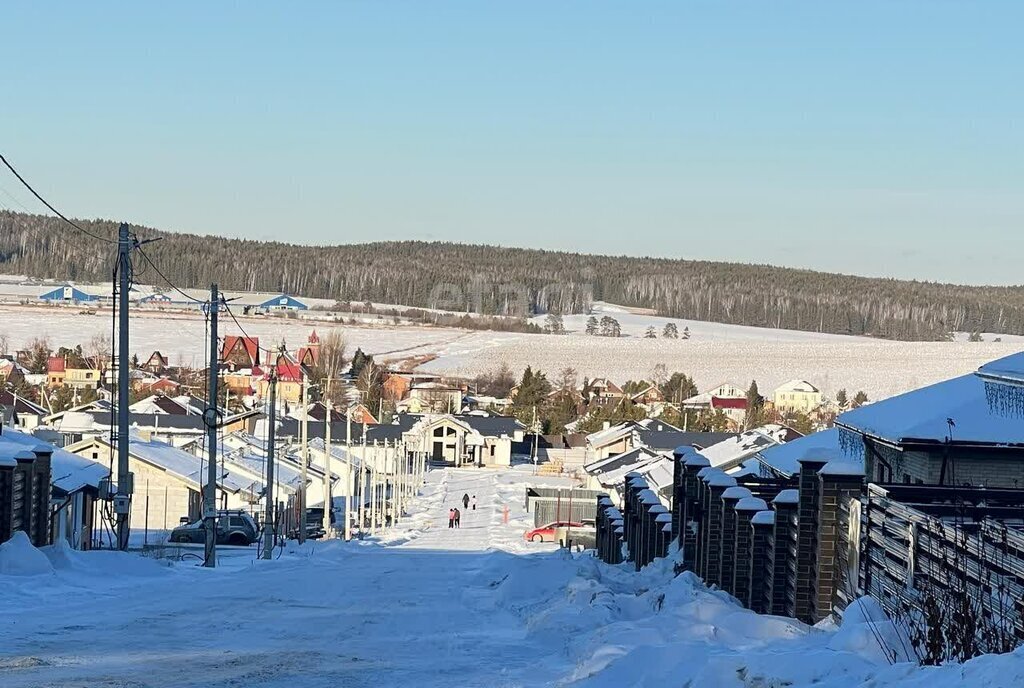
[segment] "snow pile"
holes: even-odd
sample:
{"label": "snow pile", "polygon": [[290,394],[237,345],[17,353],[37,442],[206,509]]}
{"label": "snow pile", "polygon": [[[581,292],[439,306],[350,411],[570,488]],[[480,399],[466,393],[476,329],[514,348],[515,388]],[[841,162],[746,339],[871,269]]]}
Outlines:
{"label": "snow pile", "polygon": [[[599,562],[588,554],[574,557],[557,553],[503,561],[505,576],[493,583],[498,604],[524,617],[531,640],[564,645],[573,668],[564,680],[572,686],[697,686],[713,688],[773,688],[807,686],[842,688],[853,686],[916,686],[931,688],[1024,685],[1024,648],[1013,655],[980,658],[964,664],[928,669],[915,666],[908,651],[910,644],[870,597],[855,601],[847,610],[838,630],[825,623],[813,628],[790,618],[754,614],[722,590],[709,589],[692,573],[674,574],[672,559],[660,560],[636,574],[628,564],[612,567]],[[575,570],[566,580],[566,567]]]}
{"label": "snow pile", "polygon": [[914,661],[910,639],[889,618],[873,598],[864,597],[854,601],[844,611],[841,626],[828,643],[830,649],[855,653],[870,659],[881,665],[892,661],[899,662]]}
{"label": "snow pile", "polygon": [[27,534],[22,531],[16,531],[8,541],[0,545],[0,575],[13,576],[40,576],[54,573],[54,569],[46,555],[33,546]]}
{"label": "snow pile", "polygon": [[74,550],[64,539],[59,539],[56,543],[38,550],[49,562],[53,570],[59,575],[72,573],[76,576],[113,577],[144,577],[161,575],[172,563],[168,560],[161,561],[139,556],[135,553],[110,550],[99,550],[84,552]]}

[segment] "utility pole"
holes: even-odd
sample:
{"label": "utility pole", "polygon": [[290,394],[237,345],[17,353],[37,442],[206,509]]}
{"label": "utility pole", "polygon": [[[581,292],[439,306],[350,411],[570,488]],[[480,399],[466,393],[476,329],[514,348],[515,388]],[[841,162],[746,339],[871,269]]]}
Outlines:
{"label": "utility pole", "polygon": [[267,437],[266,502],[262,557],[266,560],[270,560],[275,541],[276,531],[276,507],[274,491],[274,478],[276,407],[276,391],[277,375],[276,362],[270,370],[269,391],[269,411]]}
{"label": "utility pole", "polygon": [[307,532],[307,503],[308,457],[308,380],[305,371],[301,371],[302,379],[302,406],[303,410],[301,428],[301,480],[299,526],[298,540],[300,544],[305,543]]}
{"label": "utility pole", "polygon": [[360,538],[362,538],[365,521],[366,485],[366,469],[368,464],[367,459],[367,450],[365,429],[365,425],[361,439],[360,468],[359,491],[358,518],[358,529]]}
{"label": "utility pole", "polygon": [[204,414],[204,423],[206,427],[208,452],[207,481],[204,497],[203,513],[205,530],[205,550],[204,567],[216,567],[217,504],[216,500],[218,419],[217,404],[219,363],[218,336],[218,312],[219,300],[217,284],[212,284],[209,305],[209,329],[210,335],[209,348],[208,392],[207,407]]}
{"label": "utility pole", "polygon": [[330,386],[331,378],[328,376],[325,382],[324,400],[326,409],[325,430],[324,442],[325,446],[325,468],[323,484],[324,496],[324,506],[323,521],[324,537],[329,539],[331,532],[331,515],[333,511],[333,501],[331,487],[331,470],[332,454],[331,443],[332,405],[330,398]]}
{"label": "utility pole", "polygon": [[371,464],[370,471],[370,531],[371,535],[376,533],[377,516],[376,509],[376,472],[376,441],[373,448],[374,460]]}
{"label": "utility pole", "polygon": [[131,497],[133,491],[132,476],[129,470],[129,379],[129,293],[132,268],[130,254],[132,248],[129,226],[122,222],[119,228],[117,275],[118,303],[118,326],[119,330],[117,363],[118,377],[117,400],[117,491],[114,504],[118,550],[124,551],[128,549],[130,530],[130,519]]}
{"label": "utility pole", "polygon": [[538,439],[537,416],[537,409],[535,404],[533,407],[533,420],[531,430],[534,434],[532,452],[532,460],[535,472],[537,471],[538,455]]}
{"label": "utility pole", "polygon": [[[345,487],[345,510],[344,537],[345,541],[349,541],[351,537],[352,492],[355,473],[355,465],[352,457],[351,444],[351,408],[349,407],[346,413],[346,460],[348,465],[346,482]],[[362,466],[362,462],[360,459],[360,467],[359,474],[361,478]]]}

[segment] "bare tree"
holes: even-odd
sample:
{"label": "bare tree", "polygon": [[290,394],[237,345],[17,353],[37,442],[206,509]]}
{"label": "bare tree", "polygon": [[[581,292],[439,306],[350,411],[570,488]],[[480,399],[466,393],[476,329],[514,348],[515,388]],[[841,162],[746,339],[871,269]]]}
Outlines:
{"label": "bare tree", "polygon": [[89,364],[94,368],[101,371],[105,371],[112,352],[112,342],[109,335],[101,332],[94,335],[89,339],[84,348],[83,353]]}
{"label": "bare tree", "polygon": [[573,391],[577,388],[578,375],[576,370],[571,367],[566,367],[561,370],[557,382],[557,388],[563,391]]}
{"label": "bare tree", "polygon": [[0,355],[7,355],[9,351],[9,336],[5,333],[0,333]]}

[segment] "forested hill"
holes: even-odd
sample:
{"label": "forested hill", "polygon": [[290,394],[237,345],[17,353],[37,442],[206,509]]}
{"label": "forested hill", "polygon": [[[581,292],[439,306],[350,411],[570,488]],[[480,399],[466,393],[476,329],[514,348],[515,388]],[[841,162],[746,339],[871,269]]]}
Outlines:
{"label": "forested hill", "polygon": [[[281,291],[305,296],[499,313],[514,312],[525,300],[534,311],[581,312],[590,299],[656,309],[660,315],[736,324],[875,336],[908,340],[943,339],[952,331],[979,331],[1024,334],[1024,287],[975,287],[856,277],[768,266],[652,258],[619,257],[448,243],[395,242],[331,246],[305,246],[172,233],[136,227],[139,238],[164,237],[145,247],[149,256],[178,286],[205,286],[216,280],[224,289]],[[110,279],[112,260],[111,247],[84,236],[55,218],[0,211],[0,272],[81,281]],[[83,226],[103,236],[116,237],[116,222],[82,221]],[[150,271],[139,280],[159,285],[160,278]]]}

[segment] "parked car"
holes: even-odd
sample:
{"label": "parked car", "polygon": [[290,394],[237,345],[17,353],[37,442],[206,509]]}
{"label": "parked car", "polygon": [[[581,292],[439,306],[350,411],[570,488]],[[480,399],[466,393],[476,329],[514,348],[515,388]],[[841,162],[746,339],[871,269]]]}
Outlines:
{"label": "parked car", "polygon": [[[217,522],[217,544],[224,545],[247,546],[258,540],[260,529],[251,515],[243,511],[219,511]],[[205,525],[202,518],[193,522],[179,526],[172,531],[169,540],[176,543],[205,543],[206,535]]]}
{"label": "parked car", "polygon": [[[307,511],[306,539],[319,539],[325,536],[325,531],[323,527],[323,507],[309,507]],[[289,539],[298,539],[298,528],[296,525],[289,533]],[[331,515],[331,523],[333,524],[335,519],[333,512]]]}
{"label": "parked car", "polygon": [[556,530],[559,528],[584,529],[594,529],[594,521],[588,520],[581,522],[559,521],[553,522],[525,532],[524,539],[531,542],[556,542]]}

